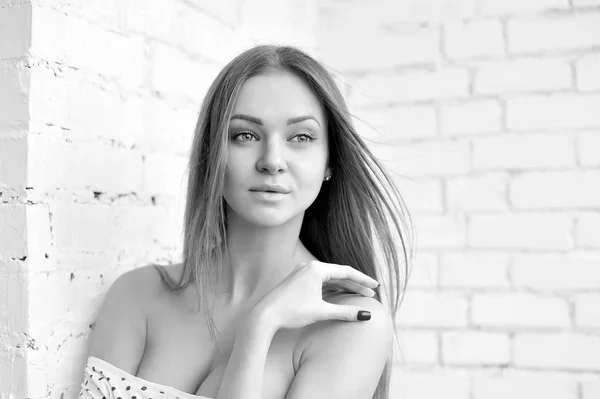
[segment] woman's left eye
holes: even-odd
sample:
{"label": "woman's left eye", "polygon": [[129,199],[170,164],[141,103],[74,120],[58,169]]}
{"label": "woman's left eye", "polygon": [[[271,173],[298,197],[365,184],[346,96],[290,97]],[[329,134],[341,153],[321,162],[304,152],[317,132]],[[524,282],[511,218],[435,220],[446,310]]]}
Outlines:
{"label": "woman's left eye", "polygon": [[305,139],[301,140],[298,140],[298,142],[300,142],[305,143],[314,141],[316,139],[312,135],[304,133],[302,133],[295,136],[293,137],[296,138],[302,137]]}

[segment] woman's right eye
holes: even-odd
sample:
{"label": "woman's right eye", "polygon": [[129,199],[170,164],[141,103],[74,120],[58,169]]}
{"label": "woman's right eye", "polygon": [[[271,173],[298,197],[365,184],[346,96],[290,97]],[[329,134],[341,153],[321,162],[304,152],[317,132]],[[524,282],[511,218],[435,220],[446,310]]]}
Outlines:
{"label": "woman's right eye", "polygon": [[239,131],[235,133],[231,136],[231,139],[235,141],[248,141],[250,140],[242,139],[244,140],[239,140],[238,137],[243,137],[247,138],[250,137],[254,137],[254,136],[253,132],[244,130],[246,131]]}

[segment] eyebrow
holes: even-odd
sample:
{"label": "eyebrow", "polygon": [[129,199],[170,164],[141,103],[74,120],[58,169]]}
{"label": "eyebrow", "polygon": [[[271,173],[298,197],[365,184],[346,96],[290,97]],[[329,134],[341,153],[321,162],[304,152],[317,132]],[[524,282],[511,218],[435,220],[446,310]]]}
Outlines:
{"label": "eyebrow", "polygon": [[[263,124],[262,120],[258,118],[251,116],[243,114],[236,114],[231,117],[231,120],[235,119],[239,119],[248,121],[262,126]],[[298,123],[303,121],[311,119],[315,121],[319,126],[321,126],[318,120],[314,116],[310,115],[304,115],[288,119],[287,125]]]}

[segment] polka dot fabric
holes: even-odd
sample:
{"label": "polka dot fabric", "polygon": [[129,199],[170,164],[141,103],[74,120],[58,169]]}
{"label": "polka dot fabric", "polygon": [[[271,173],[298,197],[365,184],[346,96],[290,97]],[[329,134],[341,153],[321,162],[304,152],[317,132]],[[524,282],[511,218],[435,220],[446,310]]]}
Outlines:
{"label": "polka dot fabric", "polygon": [[177,389],[172,387],[151,382],[132,375],[101,359],[94,357],[89,357],[84,372],[84,380],[81,385],[81,390],[77,399],[193,399],[213,399],[203,396],[197,396]]}

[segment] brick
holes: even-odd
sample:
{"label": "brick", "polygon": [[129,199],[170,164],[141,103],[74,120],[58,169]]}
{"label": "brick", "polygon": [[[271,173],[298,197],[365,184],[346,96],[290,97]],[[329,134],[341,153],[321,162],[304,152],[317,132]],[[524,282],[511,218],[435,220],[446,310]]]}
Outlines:
{"label": "brick", "polygon": [[[70,270],[76,265],[79,272],[86,275],[99,270],[108,265],[116,269],[122,261],[119,257],[118,252],[109,250],[92,252],[93,251],[82,251],[70,249],[55,249],[49,258],[52,260],[51,270],[42,269],[35,269],[40,272],[59,270]],[[77,272],[74,277],[77,278]]]}
{"label": "brick", "polygon": [[409,273],[408,282],[408,287],[414,288],[416,287],[420,288],[433,289],[437,288],[438,272],[438,260],[435,254],[423,252],[422,251],[417,253]]}
{"label": "brick", "polygon": [[581,399],[594,399],[600,397],[600,381],[581,381]]}
{"label": "brick", "polygon": [[51,205],[53,234],[55,246],[68,250],[110,251],[127,248],[127,250],[148,249],[155,245],[165,247],[173,245],[174,237],[178,236],[176,223],[171,219],[174,215],[170,215],[163,207],[154,206],[150,207],[144,207],[135,204],[131,205],[111,206],[91,204],[76,204],[63,201],[57,201]]}
{"label": "brick", "polygon": [[187,106],[183,106],[173,107],[165,102],[155,98],[148,98],[144,100],[144,118],[145,124],[144,135],[140,140],[141,145],[152,152],[161,153],[167,153],[173,155],[182,155],[189,156],[195,127],[198,117],[198,111],[195,107]]}
{"label": "brick", "polygon": [[600,252],[572,252],[567,255],[551,254],[519,254],[514,256],[513,262],[512,277],[515,287],[527,289],[560,291],[600,289]]}
{"label": "brick", "polygon": [[[27,314],[28,306],[28,297],[29,295],[27,270],[0,277],[0,315],[2,315],[2,324],[0,324],[0,332],[3,336],[3,345],[6,341],[6,337],[15,336],[14,331],[22,331],[28,328],[30,321]],[[23,268],[21,263],[18,268]]]}
{"label": "brick", "polygon": [[0,139],[0,184],[11,186],[12,185],[20,185],[25,186],[27,179],[27,162],[28,158],[27,143],[27,137],[14,139]]}
{"label": "brick", "polygon": [[569,249],[573,246],[571,234],[573,222],[571,217],[563,214],[545,213],[521,213],[519,214],[509,214],[471,215],[468,230],[468,243],[470,248],[492,248],[515,249],[546,249],[550,250]]}
{"label": "brick", "polygon": [[444,210],[442,188],[442,182],[437,179],[422,178],[409,180],[396,177],[394,180],[410,212],[418,213],[425,212],[440,212]]}
{"label": "brick", "polygon": [[592,208],[600,206],[600,171],[586,170],[575,170],[571,171],[541,172],[532,172],[515,176],[510,183],[510,200],[513,206],[518,209],[558,209],[581,208]]}
{"label": "brick", "polygon": [[444,364],[453,365],[507,365],[510,361],[510,357],[511,343],[508,334],[469,331],[461,332],[443,332],[441,336],[442,340],[442,360]]}
{"label": "brick", "polygon": [[600,166],[600,131],[582,132],[577,141],[577,148],[579,163],[584,166]]}
{"label": "brick", "polygon": [[440,268],[440,285],[444,288],[469,288],[473,289],[484,288],[505,288],[509,287],[508,274],[508,264],[509,258],[507,254],[490,252],[485,252],[445,253],[442,255]]}
{"label": "brick", "polygon": [[61,135],[80,141],[83,135],[86,139],[97,138],[105,140],[113,140],[126,146],[130,147],[137,143],[144,133],[145,120],[142,100],[136,96],[124,96],[115,90],[103,87],[73,78],[57,77],[51,69],[42,66],[34,68],[31,81],[30,98],[31,119],[46,128],[46,123],[62,128]]}
{"label": "brick", "polygon": [[473,324],[485,327],[501,327],[515,329],[525,329],[533,327],[550,328],[570,327],[569,310],[566,301],[559,298],[542,296],[533,294],[515,293],[508,294],[477,294],[473,296],[471,306],[471,315]]}
{"label": "brick", "polygon": [[272,2],[260,0],[250,0],[238,4],[236,11],[239,19],[233,23],[241,32],[240,37],[249,36],[253,43],[272,42],[275,37],[279,43],[302,43],[309,47],[314,47],[316,43],[317,13],[318,7],[317,0],[285,2]]}
{"label": "brick", "polygon": [[476,70],[474,80],[474,92],[484,94],[544,91],[567,89],[572,86],[571,77],[571,67],[565,61],[557,59],[523,59],[523,60],[485,64],[481,66]]}
{"label": "brick", "polygon": [[469,143],[465,142],[439,141],[441,142],[428,142],[400,145],[388,149],[388,154],[382,154],[385,158],[383,159],[393,171],[401,176],[415,177],[438,176],[451,176],[468,174],[469,168]]}
{"label": "brick", "polygon": [[35,205],[29,204],[26,209],[27,225],[27,252],[29,260],[36,265],[36,271],[40,265],[48,262],[45,258],[45,254],[51,253],[52,249],[52,232],[50,224],[50,217],[48,207],[44,204],[37,204]]}
{"label": "brick", "polygon": [[580,295],[575,298],[575,322],[578,327],[589,328],[600,328],[600,294],[589,294],[585,295]]}
{"label": "brick", "polygon": [[51,221],[53,230],[53,235],[54,245],[65,250],[73,249],[80,250],[102,251],[111,249],[119,227],[118,223],[116,223],[116,211],[105,205],[93,205],[71,204],[64,202],[59,202],[50,205],[50,211],[52,215]]}
{"label": "brick", "polygon": [[489,211],[508,210],[507,199],[508,176],[504,174],[499,174],[490,173],[478,176],[452,177],[446,179],[446,200],[448,208],[452,210],[473,211]]}
{"label": "brick", "polygon": [[142,184],[142,154],[138,151],[101,145],[97,143],[67,143],[38,135],[29,137],[29,153],[31,158],[36,160],[36,167],[29,170],[29,184],[39,189],[65,188],[70,189],[90,189],[94,191],[102,191],[123,193],[140,191]]}
{"label": "brick", "polygon": [[595,6],[600,5],[600,0],[573,0],[573,3],[575,7],[580,7]]}
{"label": "brick", "polygon": [[425,292],[411,291],[405,295],[402,305],[399,310],[397,316],[398,325],[402,327],[464,327],[467,323],[467,310],[468,304],[466,298],[458,294],[434,292],[429,293]]}
{"label": "brick", "polygon": [[188,163],[186,158],[160,154],[145,154],[143,169],[143,192],[153,194],[162,194],[181,195],[185,198],[185,190],[187,186],[187,182],[185,173]]}
{"label": "brick", "polygon": [[[218,74],[218,70],[213,66],[193,60],[178,50],[162,44],[158,44],[155,48],[151,60],[152,64],[151,85],[155,90],[169,94],[183,95],[187,96],[193,100],[195,104],[200,104],[211,84]],[[177,70],[177,74],[172,72]]]}
{"label": "brick", "polygon": [[600,115],[597,111],[600,107],[600,95],[582,95],[570,94],[557,94],[546,96],[532,96],[507,99],[506,111],[507,125],[509,129],[546,129],[573,128],[583,128],[600,126]]}
{"label": "brick", "polygon": [[581,248],[600,248],[600,214],[588,213],[590,214],[585,214],[577,215],[576,220],[576,229],[575,234],[577,246]]}
{"label": "brick", "polygon": [[[349,25],[366,25],[370,28],[374,26],[379,26],[384,28],[397,26],[408,23],[429,22],[433,23],[459,19],[465,19],[475,16],[476,0],[407,0],[400,2],[385,0],[374,0],[367,2],[356,2],[350,3],[330,1],[320,3],[320,15],[328,20],[350,21]],[[320,18],[320,26],[328,26],[323,23]]]}
{"label": "brick", "polygon": [[[175,42],[188,52],[200,55],[206,58],[213,59],[221,63],[225,63],[232,59],[250,46],[243,40],[234,34],[234,31],[231,26],[212,16],[213,13],[209,14],[195,9],[186,4],[179,4],[175,3],[173,7],[178,8],[177,23],[180,27],[173,36]],[[211,9],[215,7],[211,3]]]}
{"label": "brick", "polygon": [[74,284],[70,282],[70,273],[63,271],[55,271],[51,273],[30,273],[29,278],[29,288],[32,292],[36,292],[36,295],[30,297],[30,302],[29,317],[34,320],[37,327],[46,327],[64,318],[69,314],[68,296],[71,290],[77,289]]}
{"label": "brick", "polygon": [[576,378],[550,372],[528,371],[506,369],[499,374],[475,376],[473,380],[473,387],[474,397],[478,399],[502,399],[506,398],[517,399],[529,399],[533,398],[556,399],[578,399],[577,390],[578,390]]}
{"label": "brick", "polygon": [[392,377],[390,383],[390,398],[430,399],[435,398],[470,399],[470,383],[468,371],[458,370],[440,369],[412,370],[405,370],[397,366],[392,371]]}
{"label": "brick", "polygon": [[417,232],[417,245],[420,250],[425,249],[454,248],[465,248],[467,241],[467,231],[466,222],[464,216],[459,214],[452,214],[448,215],[417,215],[414,225]]}
{"label": "brick", "polygon": [[165,0],[154,1],[151,3],[141,0],[128,0],[126,4],[128,8],[123,14],[123,23],[126,30],[132,32],[141,32],[148,36],[162,39],[167,42],[173,40],[176,36],[177,31],[180,26],[177,22],[182,18],[178,14],[182,12],[182,8],[178,3]]}
{"label": "brick", "polygon": [[0,252],[4,258],[12,257],[19,258],[27,255],[27,233],[26,210],[24,205],[18,204],[0,204],[0,236],[3,238],[0,241]]}
{"label": "brick", "polygon": [[148,206],[142,207],[138,205],[132,204],[131,205],[120,207],[118,214],[119,229],[115,236],[115,247],[120,248],[126,241],[128,249],[143,249],[154,245],[160,248],[175,248],[182,237],[181,224],[183,208],[176,209],[173,203],[169,207],[163,206]]}
{"label": "brick", "polygon": [[32,15],[32,6],[29,4],[22,4],[18,6],[6,7],[0,8],[0,37],[7,38],[11,40],[4,40],[0,41],[0,59],[5,59],[24,56],[28,54],[29,47],[31,43]]}
{"label": "brick", "polygon": [[483,0],[480,5],[479,9],[481,13],[489,15],[502,14],[514,14],[528,11],[547,10],[568,10],[570,7],[568,0],[530,0],[526,1],[518,0]]}
{"label": "brick", "polygon": [[10,131],[9,126],[29,121],[29,95],[30,77],[31,73],[29,69],[16,67],[4,66],[0,66],[0,111],[0,128],[0,137],[6,136]]}
{"label": "brick", "polygon": [[[85,20],[94,25],[102,26],[106,29],[113,31],[122,31],[126,29],[125,24],[126,13],[131,10],[131,1],[108,0],[100,3],[87,2],[84,7],[80,2],[74,1],[66,1],[62,3],[60,9],[62,13],[72,18]],[[37,2],[42,8],[52,4],[52,0]]]}
{"label": "brick", "polygon": [[438,357],[438,339],[436,333],[429,331],[413,331],[408,330],[399,332],[399,349],[396,362],[403,364],[436,364]]}
{"label": "brick", "polygon": [[572,167],[576,165],[575,152],[575,142],[571,136],[558,134],[537,134],[509,134],[493,137],[479,138],[473,141],[473,168],[484,170],[536,169],[541,168],[546,169]]}
{"label": "brick", "polygon": [[447,23],[445,27],[445,52],[451,58],[459,58],[497,56],[504,54],[504,41],[503,37],[502,26],[499,21],[487,20],[489,21],[483,21],[461,22],[455,21]]}
{"label": "brick", "polygon": [[365,105],[371,106],[379,104],[384,104],[436,99],[455,98],[464,98],[468,97],[469,78],[466,70],[458,69],[446,69],[439,71],[415,71],[405,72],[394,75],[371,75],[357,80],[354,85],[355,89],[351,93],[349,99],[352,105],[360,106]]}
{"label": "brick", "polygon": [[514,364],[518,367],[533,367],[545,369],[575,370],[584,371],[596,371],[600,370],[600,337],[577,334],[517,334],[514,339]]}
{"label": "brick", "polygon": [[[355,25],[337,15],[330,16],[326,13],[320,23],[322,31],[319,47],[323,49],[323,62],[339,71],[368,70],[415,64],[431,64],[439,60],[439,36],[436,29],[428,28],[421,28],[385,30],[367,26],[358,30]],[[382,52],[380,48],[392,48],[395,50]],[[375,41],[378,45],[374,46]],[[364,17],[360,19],[364,21]]]}
{"label": "brick", "polygon": [[538,17],[529,17],[513,19],[508,24],[508,34],[509,52],[514,53],[555,51],[575,49],[583,49],[600,45],[600,12],[591,12],[585,14],[553,15]]}
{"label": "brick", "polygon": [[357,121],[363,124],[366,129],[370,133],[368,137],[378,141],[383,141],[387,143],[397,143],[407,139],[432,137],[437,135],[437,118],[435,108],[430,105],[418,105],[416,106],[409,106],[381,107],[373,108],[360,112],[360,120]]}
{"label": "brick", "polygon": [[600,56],[596,55],[585,57],[577,61],[576,65],[577,83],[577,88],[582,91],[591,91],[600,89],[600,75],[597,70],[600,70]]}
{"label": "brick", "polygon": [[114,33],[80,19],[74,18],[52,9],[35,7],[33,11],[32,40],[31,53],[37,57],[98,74],[112,79],[128,89],[134,89],[142,86],[145,76],[144,38],[140,36],[131,36]]}
{"label": "brick", "polygon": [[502,108],[496,100],[479,100],[464,103],[444,104],[440,106],[440,121],[441,131],[443,135],[467,135],[491,133],[502,131]]}

